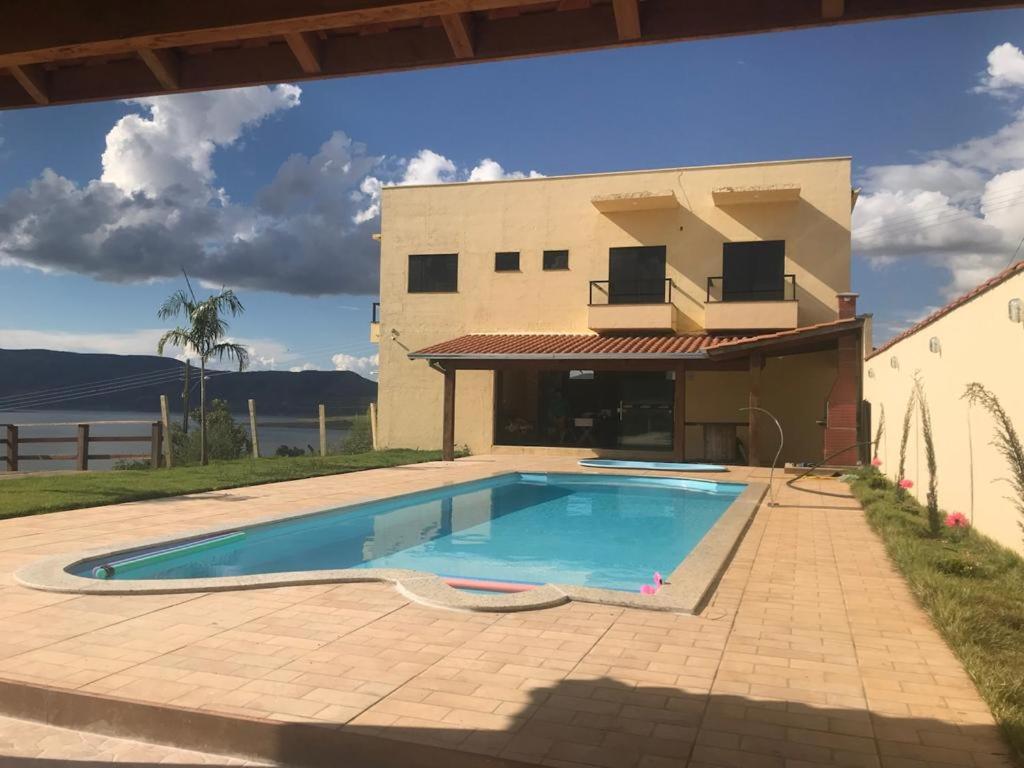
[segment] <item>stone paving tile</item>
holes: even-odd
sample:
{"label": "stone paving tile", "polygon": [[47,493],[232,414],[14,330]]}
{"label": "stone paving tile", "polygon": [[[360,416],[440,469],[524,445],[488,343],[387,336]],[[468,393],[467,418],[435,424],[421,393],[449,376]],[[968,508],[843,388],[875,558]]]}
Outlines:
{"label": "stone paving tile", "polygon": [[232,757],[203,753],[64,729],[32,722],[0,716],[0,768],[35,768],[43,760],[52,765],[71,765],[78,762],[145,765],[164,764],[182,766],[245,766],[268,765]]}
{"label": "stone paving tile", "polygon": [[[328,725],[352,732],[548,766],[652,768],[691,766],[805,768],[820,765],[873,768],[922,768],[930,765],[993,768],[1010,764],[991,716],[963,669],[916,604],[853,500],[826,495],[844,491],[834,480],[809,479],[804,493],[777,483],[777,507],[761,507],[704,612],[697,617],[576,603],[542,611],[505,614],[458,613],[416,605],[383,583],[322,585],[210,594],[115,597],[55,595],[22,589],[10,573],[36,557],[373,498],[518,469],[580,471],[573,460],[559,457],[482,456],[454,463],[394,468],[0,522],[0,621],[0,677],[170,706],[287,724]],[[733,478],[767,480],[767,471],[735,468]],[[63,731],[66,739],[117,741]],[[44,725],[6,725],[27,734]]]}

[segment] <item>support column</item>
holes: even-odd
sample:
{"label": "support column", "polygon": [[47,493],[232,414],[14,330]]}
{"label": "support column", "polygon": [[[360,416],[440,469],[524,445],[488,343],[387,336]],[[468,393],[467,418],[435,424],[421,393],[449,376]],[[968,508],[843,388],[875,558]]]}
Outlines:
{"label": "support column", "polygon": [[829,459],[829,464],[850,466],[857,463],[859,451],[856,445],[858,441],[858,418],[860,395],[860,361],[861,345],[859,333],[850,333],[839,338],[837,353],[837,376],[827,400],[826,425],[824,440],[823,458],[827,458],[838,451],[842,451]]}
{"label": "support column", "polygon": [[750,379],[749,384],[748,409],[748,466],[760,466],[760,461],[758,445],[759,441],[759,426],[762,416],[754,409],[759,406],[761,385],[761,375],[763,363],[763,353],[755,352],[750,355],[749,362]]}
{"label": "support column", "polygon": [[677,461],[685,461],[686,384],[686,363],[680,363],[675,370],[673,413],[674,424],[673,429],[673,454]]}
{"label": "support column", "polygon": [[453,367],[443,369],[444,379],[443,416],[442,461],[453,461],[455,450],[455,397],[456,371]]}

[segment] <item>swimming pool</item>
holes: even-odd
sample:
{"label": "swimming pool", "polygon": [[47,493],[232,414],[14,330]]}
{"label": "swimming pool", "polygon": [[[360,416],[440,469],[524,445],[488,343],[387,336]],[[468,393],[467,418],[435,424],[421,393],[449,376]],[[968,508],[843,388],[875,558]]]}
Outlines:
{"label": "swimming pool", "polygon": [[76,576],[106,581],[198,579],[341,569],[403,569],[448,577],[534,584],[561,584],[634,592],[650,581],[653,571],[670,574],[698,544],[745,488],[744,484],[656,477],[562,473],[514,473],[341,508],[73,562],[66,570]]}

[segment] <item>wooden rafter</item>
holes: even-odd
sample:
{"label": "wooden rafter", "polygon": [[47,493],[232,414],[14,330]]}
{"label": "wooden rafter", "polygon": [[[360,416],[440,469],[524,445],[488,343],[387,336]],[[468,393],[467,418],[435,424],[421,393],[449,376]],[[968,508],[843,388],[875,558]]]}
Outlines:
{"label": "wooden rafter", "polygon": [[299,64],[303,72],[310,74],[318,74],[322,72],[321,53],[321,42],[316,34],[308,32],[293,32],[285,35],[285,40]]}
{"label": "wooden rafter", "polygon": [[[142,49],[220,43],[300,32],[346,28],[507,7],[511,4],[523,7],[549,4],[552,0],[287,0],[225,0],[215,3],[183,3],[178,0],[104,0],[104,14],[95,14],[83,0],[5,0],[5,33],[0,33],[0,66],[129,53]],[[40,23],[40,2],[49,5],[46,24]]]}
{"label": "wooden rafter", "polygon": [[845,0],[821,0],[821,11],[823,19],[839,19],[844,15],[845,9]]}
{"label": "wooden rafter", "polygon": [[441,22],[450,42],[454,55],[459,59],[470,59],[474,57],[474,48],[472,20],[468,13],[450,14],[441,17]]}
{"label": "wooden rafter", "polygon": [[50,103],[49,90],[45,71],[38,65],[14,65],[8,69],[18,83],[37,105],[46,105]]}
{"label": "wooden rafter", "polygon": [[613,0],[613,4],[616,27],[619,41],[627,41],[638,40],[641,36],[641,27],[639,11],[639,0]]}
{"label": "wooden rafter", "polygon": [[177,90],[181,87],[180,80],[180,62],[178,56],[172,49],[142,49],[138,52],[140,57],[163,88],[167,90]]}

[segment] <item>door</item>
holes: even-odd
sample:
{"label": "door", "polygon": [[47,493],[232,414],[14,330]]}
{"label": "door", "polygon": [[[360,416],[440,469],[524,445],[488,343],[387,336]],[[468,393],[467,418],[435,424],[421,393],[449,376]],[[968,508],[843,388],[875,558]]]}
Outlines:
{"label": "door", "polygon": [[666,246],[637,246],[631,247],[611,248],[609,252],[609,303],[638,304],[665,303],[665,276]]}
{"label": "door", "polygon": [[784,299],[784,281],[785,241],[773,241],[743,242],[724,243],[723,248],[723,278],[722,301],[778,301]]}

